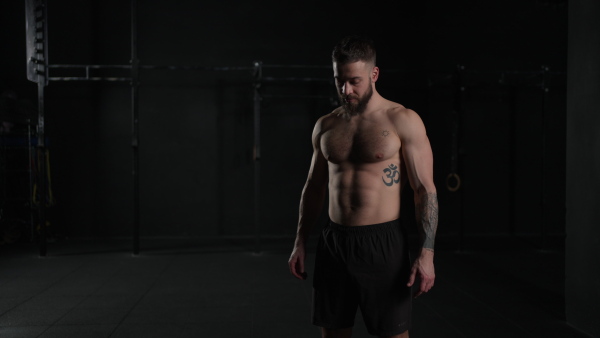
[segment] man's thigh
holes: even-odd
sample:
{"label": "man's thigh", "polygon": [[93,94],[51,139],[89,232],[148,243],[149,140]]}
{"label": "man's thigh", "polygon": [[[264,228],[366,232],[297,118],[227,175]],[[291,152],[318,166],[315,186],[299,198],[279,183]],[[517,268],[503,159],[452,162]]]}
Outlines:
{"label": "man's thigh", "polygon": [[339,266],[337,262],[332,262],[326,255],[321,255],[322,260],[315,263],[315,269],[313,285],[312,318],[313,324],[322,327],[330,329],[340,329],[353,327],[359,301],[359,295],[356,286],[344,268]]}

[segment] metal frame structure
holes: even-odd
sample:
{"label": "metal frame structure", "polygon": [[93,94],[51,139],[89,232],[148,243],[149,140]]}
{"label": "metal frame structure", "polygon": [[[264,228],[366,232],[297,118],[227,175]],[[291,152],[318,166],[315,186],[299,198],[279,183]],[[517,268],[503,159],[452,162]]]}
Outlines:
{"label": "metal frame structure", "polygon": [[459,147],[459,141],[461,133],[461,122],[464,111],[465,93],[468,88],[465,79],[466,73],[477,74],[495,75],[498,80],[497,86],[509,88],[511,114],[509,118],[509,169],[509,232],[510,236],[515,236],[516,212],[515,198],[517,162],[515,157],[516,151],[516,120],[517,122],[514,86],[505,81],[505,75],[525,75],[531,78],[539,77],[539,81],[530,86],[541,89],[541,150],[540,155],[541,177],[542,182],[540,192],[540,224],[539,235],[540,239],[539,246],[542,250],[546,247],[547,235],[545,226],[546,218],[546,188],[545,184],[546,172],[546,112],[548,104],[549,80],[550,75],[564,75],[564,72],[551,72],[548,66],[542,65],[539,71],[505,71],[483,72],[475,70],[468,70],[462,65],[458,65],[453,77],[454,96],[453,111],[455,120],[452,129],[452,150],[450,172],[448,179],[456,177],[457,183],[455,188],[447,185],[448,190],[453,192],[460,190],[460,212],[459,251],[463,251],[465,230],[464,226],[465,210],[463,200],[464,189],[460,189],[460,178],[458,174],[461,170]]}
{"label": "metal frame structure", "polygon": [[47,251],[46,242],[46,210],[47,180],[45,175],[46,169],[46,146],[44,112],[44,91],[45,87],[48,83],[48,48],[47,36],[48,32],[47,21],[47,8],[45,0],[26,0],[26,7],[27,50],[27,75],[29,80],[38,83],[38,111],[37,134],[38,138],[36,148],[38,156],[41,175],[38,183],[40,187],[40,194],[38,216],[38,226],[40,230],[39,251],[41,256],[45,256]]}
{"label": "metal frame structure", "polygon": [[[48,36],[47,0],[26,0],[26,8],[28,51],[27,59],[28,75],[29,80],[38,84],[38,119],[37,132],[39,140],[37,147],[40,157],[40,172],[46,172],[45,154],[46,150],[44,120],[44,88],[52,81],[87,81],[130,82],[131,90],[132,135],[133,165],[132,172],[134,185],[133,189],[134,203],[133,242],[133,255],[138,255],[140,251],[140,209],[139,148],[140,144],[139,133],[139,75],[140,69],[228,71],[254,70],[256,78],[255,84],[254,133],[255,208],[258,207],[258,190],[260,171],[259,163],[260,155],[260,136],[259,132],[260,114],[260,71],[262,63],[258,62],[252,67],[167,66],[149,65],[141,65],[138,58],[137,13],[137,0],[131,0],[131,59],[129,65],[88,65],[48,64]],[[43,200],[47,194],[47,178],[42,174],[39,179],[41,200],[38,212],[38,226],[40,230],[38,242],[40,256],[46,256],[47,252],[46,227],[46,206]],[[90,69],[125,69],[130,71],[130,77],[98,77],[90,76]],[[50,77],[50,69],[60,69],[85,70],[85,76],[67,77]],[[255,250],[260,251],[258,212],[256,208],[255,225],[257,239]]]}
{"label": "metal frame structure", "polygon": [[[132,146],[133,166],[132,170],[133,180],[134,212],[132,253],[137,256],[140,251],[140,180],[139,149],[140,145],[139,132],[139,74],[140,70],[195,70],[218,71],[253,71],[254,76],[253,87],[254,95],[253,118],[253,140],[254,212],[255,252],[259,253],[261,249],[260,206],[260,125],[261,103],[263,97],[260,93],[262,83],[274,81],[299,81],[303,82],[324,81],[323,79],[307,78],[275,78],[262,76],[263,68],[324,68],[319,66],[290,65],[264,65],[258,60],[251,66],[227,67],[219,67],[188,65],[183,66],[175,65],[142,65],[138,57],[137,49],[138,45],[137,26],[137,0],[131,0],[131,59],[129,65],[89,65],[67,64],[49,64],[48,59],[47,24],[47,5],[46,0],[26,0],[26,15],[28,19],[32,18],[34,23],[34,30],[27,24],[27,37],[32,36],[36,47],[31,49],[34,55],[28,55],[28,80],[38,83],[38,135],[42,141],[38,145],[38,151],[44,156],[46,150],[44,142],[44,89],[50,82],[73,81],[98,82],[129,82],[131,87]],[[40,230],[39,247],[39,256],[46,256],[47,252],[45,222],[46,224],[45,204],[40,203],[38,214],[38,221]],[[90,71],[99,69],[117,69],[130,71],[130,77],[104,77],[90,76]],[[54,77],[50,76],[50,69],[83,70],[85,76],[62,76]],[[43,174],[40,178],[40,194],[46,196],[47,179]],[[42,157],[42,173],[46,170],[45,161]],[[314,98],[331,98],[328,96],[310,96]]]}
{"label": "metal frame structure", "polygon": [[[133,177],[134,214],[132,255],[138,255],[140,251],[140,180],[139,149],[140,145],[139,132],[139,76],[140,70],[195,70],[218,71],[253,71],[253,139],[254,213],[255,253],[261,252],[260,203],[260,166],[261,152],[260,145],[261,101],[265,98],[284,96],[260,95],[263,83],[284,82],[327,82],[331,83],[331,79],[307,77],[268,77],[263,75],[263,69],[330,69],[331,66],[287,65],[266,65],[257,60],[252,66],[231,67],[189,66],[178,66],[142,65],[138,59],[137,8],[137,0],[131,0],[131,59],[129,65],[96,65],[50,64],[48,60],[48,49],[47,0],[26,0],[27,36],[27,59],[28,79],[38,84],[38,118],[37,133],[38,137],[37,152],[41,156],[40,171],[46,173],[46,155],[44,102],[45,88],[50,82],[70,81],[103,82],[129,82],[131,87],[131,98]],[[452,191],[459,191],[463,200],[459,174],[461,170],[459,148],[461,116],[463,112],[464,93],[466,88],[464,81],[465,68],[459,65],[454,73],[449,77],[454,91],[454,118],[451,163],[449,178],[456,180],[455,186],[447,188]],[[502,77],[506,74],[541,75],[543,132],[542,143],[542,179],[545,171],[545,123],[544,119],[548,93],[547,78],[550,73],[548,67],[542,67],[541,71],[529,72],[487,72]],[[47,176],[42,174],[39,179],[41,199],[38,212],[39,242],[39,253],[42,257],[47,255],[45,197],[47,193]],[[90,76],[90,71],[98,69],[112,69],[129,70],[130,77],[104,77]],[[84,71],[84,76],[54,77],[50,76],[51,69],[67,69]],[[514,194],[514,184],[515,160],[511,156],[511,192],[510,219],[513,224],[515,217]],[[514,122],[514,111],[511,120],[511,130],[510,141],[511,153],[515,151]],[[336,100],[330,95],[289,95],[295,97]],[[463,246],[464,228],[462,205],[461,201],[460,250]],[[544,220],[545,188],[542,183],[541,199],[542,207],[542,220]],[[543,243],[545,234],[543,222],[539,233]]]}

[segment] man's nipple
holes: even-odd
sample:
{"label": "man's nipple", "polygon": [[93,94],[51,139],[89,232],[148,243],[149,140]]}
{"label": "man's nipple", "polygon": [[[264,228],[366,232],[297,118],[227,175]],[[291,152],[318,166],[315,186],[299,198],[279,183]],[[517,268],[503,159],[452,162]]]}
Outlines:
{"label": "man's nipple", "polygon": [[376,153],[375,156],[377,159],[381,159],[383,158],[383,154],[381,153]]}

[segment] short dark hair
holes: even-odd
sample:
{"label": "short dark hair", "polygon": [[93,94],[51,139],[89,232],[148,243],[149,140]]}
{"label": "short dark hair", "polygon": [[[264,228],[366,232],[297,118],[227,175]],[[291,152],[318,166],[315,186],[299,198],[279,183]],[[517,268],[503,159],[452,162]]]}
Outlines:
{"label": "short dark hair", "polygon": [[376,63],[376,53],[374,41],[365,35],[353,35],[343,38],[334,48],[332,54],[332,61],[341,64],[345,64],[359,61]]}

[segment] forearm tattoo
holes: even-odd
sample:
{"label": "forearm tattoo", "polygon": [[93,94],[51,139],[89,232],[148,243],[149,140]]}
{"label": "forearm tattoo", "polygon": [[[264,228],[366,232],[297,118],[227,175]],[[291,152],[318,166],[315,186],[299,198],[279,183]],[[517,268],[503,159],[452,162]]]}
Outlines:
{"label": "forearm tattoo", "polygon": [[434,250],[434,245],[438,222],[438,208],[437,193],[426,193],[424,192],[417,195],[415,206],[417,226],[423,242],[423,248],[432,251]]}

